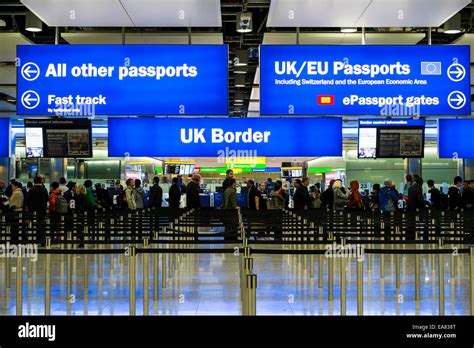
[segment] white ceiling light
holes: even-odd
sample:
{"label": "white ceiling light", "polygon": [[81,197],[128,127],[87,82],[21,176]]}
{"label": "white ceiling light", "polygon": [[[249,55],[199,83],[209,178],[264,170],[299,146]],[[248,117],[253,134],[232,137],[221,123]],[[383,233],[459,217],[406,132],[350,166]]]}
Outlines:
{"label": "white ceiling light", "polygon": [[236,26],[236,31],[240,33],[248,33],[252,32],[253,27],[252,14],[251,12],[242,12],[237,15]]}
{"label": "white ceiling light", "polygon": [[458,13],[452,17],[447,21],[445,22],[444,27],[444,33],[447,34],[459,34],[461,31],[461,15],[462,14]]}
{"label": "white ceiling light", "polygon": [[247,50],[237,50],[236,52],[236,56],[234,60],[234,66],[247,66],[248,64],[248,54]]}
{"label": "white ceiling light", "polygon": [[353,33],[357,32],[357,28],[356,28],[344,27],[346,28],[341,28],[341,32],[344,33]]}
{"label": "white ceiling light", "polygon": [[26,15],[25,30],[27,31],[34,32],[38,32],[42,31],[42,21],[38,18],[32,12],[28,12]]}
{"label": "white ceiling light", "polygon": [[2,27],[6,26],[6,22],[5,21],[0,19],[0,27]]}
{"label": "white ceiling light", "polygon": [[236,76],[235,77],[235,87],[245,87],[245,76],[241,74]]}
{"label": "white ceiling light", "polygon": [[247,68],[243,66],[235,66],[233,72],[234,70],[234,74],[246,74],[247,72]]}

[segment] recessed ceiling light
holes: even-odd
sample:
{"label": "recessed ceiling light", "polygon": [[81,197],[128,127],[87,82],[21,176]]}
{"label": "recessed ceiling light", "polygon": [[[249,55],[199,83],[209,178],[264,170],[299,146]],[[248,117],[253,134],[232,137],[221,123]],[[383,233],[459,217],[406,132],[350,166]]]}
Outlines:
{"label": "recessed ceiling light", "polygon": [[347,27],[345,28],[341,28],[341,32],[344,33],[353,33],[357,32],[357,28],[351,28]]}

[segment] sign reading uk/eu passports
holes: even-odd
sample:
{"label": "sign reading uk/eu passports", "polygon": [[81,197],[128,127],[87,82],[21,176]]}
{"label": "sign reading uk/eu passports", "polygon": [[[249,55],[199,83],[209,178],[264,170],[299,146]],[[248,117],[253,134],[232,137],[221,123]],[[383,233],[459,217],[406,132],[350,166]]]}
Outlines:
{"label": "sign reading uk/eu passports", "polygon": [[18,93],[17,113],[25,115],[171,115],[226,115],[228,111],[228,49],[226,45],[27,45],[17,47],[18,67],[17,71]]}
{"label": "sign reading uk/eu passports", "polygon": [[301,157],[342,156],[342,119],[337,117],[327,118],[194,118],[108,118],[108,156],[113,157],[131,156],[166,157],[216,157],[222,159],[224,164],[226,159],[253,158],[262,156],[279,157]]}
{"label": "sign reading uk/eu passports", "polygon": [[393,116],[442,115],[471,115],[470,93],[470,46],[313,46],[309,45],[293,46],[284,46],[262,45],[260,49],[260,114],[265,115],[370,115]]}

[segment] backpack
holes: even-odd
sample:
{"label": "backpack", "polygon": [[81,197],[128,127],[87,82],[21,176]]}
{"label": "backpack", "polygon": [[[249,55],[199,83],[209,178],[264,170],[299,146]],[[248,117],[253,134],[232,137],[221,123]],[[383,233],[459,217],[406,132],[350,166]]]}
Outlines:
{"label": "backpack", "polygon": [[395,205],[395,203],[390,193],[392,191],[388,190],[387,189],[385,196],[386,200],[385,211],[393,211],[397,210],[397,207]]}
{"label": "backpack", "polygon": [[56,212],[59,213],[63,214],[68,212],[68,202],[62,195],[57,198],[56,208]]}
{"label": "backpack", "polygon": [[[320,195],[320,199],[323,205],[326,206],[330,206],[333,199],[333,190],[329,188],[328,188]],[[330,208],[332,208],[331,206]]]}

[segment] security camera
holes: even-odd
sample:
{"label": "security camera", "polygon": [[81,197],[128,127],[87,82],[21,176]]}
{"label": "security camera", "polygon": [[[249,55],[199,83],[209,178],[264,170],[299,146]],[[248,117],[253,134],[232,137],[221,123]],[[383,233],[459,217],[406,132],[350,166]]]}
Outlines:
{"label": "security camera", "polygon": [[238,15],[237,24],[237,31],[240,32],[251,32],[252,30],[252,13],[250,12],[243,12],[245,13],[241,13]]}

